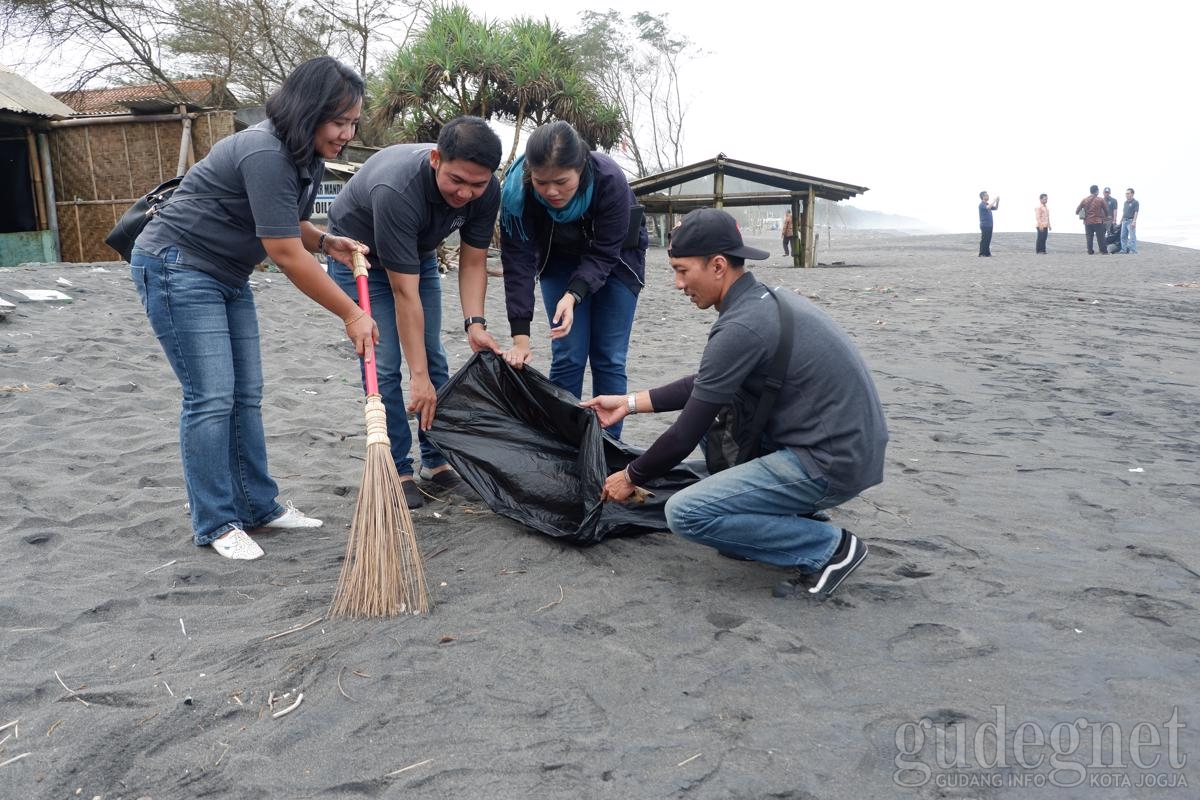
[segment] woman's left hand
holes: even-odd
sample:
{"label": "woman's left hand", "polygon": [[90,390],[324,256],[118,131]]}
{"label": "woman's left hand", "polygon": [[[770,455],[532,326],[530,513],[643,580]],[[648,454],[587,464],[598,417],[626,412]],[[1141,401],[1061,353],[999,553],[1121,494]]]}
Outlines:
{"label": "woman's left hand", "polygon": [[565,337],[570,333],[573,323],[573,312],[576,302],[573,294],[567,293],[562,298],[557,305],[550,332],[550,339],[557,339]]}
{"label": "woman's left hand", "polygon": [[353,255],[356,251],[366,256],[371,251],[368,246],[348,237],[332,235],[326,235],[323,246],[326,254],[332,258],[346,265],[352,265]]}

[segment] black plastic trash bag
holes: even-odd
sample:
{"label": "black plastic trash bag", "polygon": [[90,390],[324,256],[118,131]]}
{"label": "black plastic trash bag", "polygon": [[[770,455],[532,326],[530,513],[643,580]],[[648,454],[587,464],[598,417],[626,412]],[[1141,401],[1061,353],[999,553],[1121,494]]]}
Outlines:
{"label": "black plastic trash bag", "polygon": [[606,476],[623,468],[642,452],[604,433],[594,412],[578,407],[579,400],[530,367],[516,371],[491,351],[477,353],[439,390],[436,419],[427,436],[470,487],[477,491],[492,511],[517,521],[541,533],[581,544],[593,544],[611,536],[632,535],[666,530],[663,506],[670,495],[706,476],[696,465],[682,465],[644,487],[654,494],[644,502],[606,503],[600,499]]}

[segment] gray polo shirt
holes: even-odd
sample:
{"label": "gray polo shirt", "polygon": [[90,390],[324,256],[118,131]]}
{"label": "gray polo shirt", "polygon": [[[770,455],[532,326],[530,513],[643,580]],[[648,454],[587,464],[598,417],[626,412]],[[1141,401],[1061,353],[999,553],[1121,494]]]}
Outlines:
{"label": "gray polo shirt", "polygon": [[[827,477],[832,492],[854,494],[881,482],[888,433],[881,405],[871,374],[855,345],[837,323],[810,301],[786,289],[775,289],[780,301],[788,304],[794,316],[795,339],[787,374],[765,432],[774,446],[792,448],[812,477]],[[748,270],[726,293],[717,322],[712,326],[691,393],[696,399],[721,406],[730,402],[743,382],[754,395],[762,390],[779,338],[779,308],[766,290]]]}
{"label": "gray polo shirt", "polygon": [[458,230],[462,243],[482,249],[489,248],[500,203],[499,181],[493,176],[487,188],[479,198],[458,209],[449,206],[438,189],[430,158],[434,144],[406,144],[387,147],[371,156],[338,194],[329,212],[331,232],[352,238],[370,246],[370,265],[402,273],[418,274],[422,260],[435,252],[437,247],[451,232]]}
{"label": "gray polo shirt", "polygon": [[[317,157],[305,167],[296,166],[268,119],[256,125],[217,142],[207,156],[189,170],[169,203],[149,222],[136,241],[137,246],[156,254],[170,246],[177,246],[185,255],[185,263],[235,288],[244,285],[255,267],[267,257],[261,239],[300,237],[299,221],[310,218],[325,162]],[[215,194],[223,197],[186,199],[191,194]]]}

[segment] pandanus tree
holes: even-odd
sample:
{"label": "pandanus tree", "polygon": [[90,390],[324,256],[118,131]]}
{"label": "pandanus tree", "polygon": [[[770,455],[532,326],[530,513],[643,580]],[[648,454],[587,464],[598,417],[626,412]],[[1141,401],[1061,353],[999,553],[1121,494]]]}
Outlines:
{"label": "pandanus tree", "polygon": [[369,123],[376,139],[396,141],[434,141],[446,121],[463,113],[512,123],[515,137],[505,168],[514,158],[522,131],[556,118],[571,122],[593,146],[609,149],[619,140],[622,130],[618,111],[604,103],[580,69],[580,62],[567,36],[549,21],[520,17],[504,24],[478,19],[463,5],[434,6],[423,29],[387,63],[373,86]]}

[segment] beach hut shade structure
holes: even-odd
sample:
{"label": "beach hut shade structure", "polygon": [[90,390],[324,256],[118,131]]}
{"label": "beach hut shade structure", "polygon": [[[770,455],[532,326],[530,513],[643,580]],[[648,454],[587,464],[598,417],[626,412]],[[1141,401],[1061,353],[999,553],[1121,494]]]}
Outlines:
{"label": "beach hut shade structure", "polygon": [[788,206],[798,224],[794,226],[792,249],[795,267],[813,266],[815,202],[817,198],[832,202],[846,200],[866,192],[869,188],[733,159],[722,153],[713,158],[634,180],[629,184],[648,214],[680,215],[697,208],[765,206]]}

